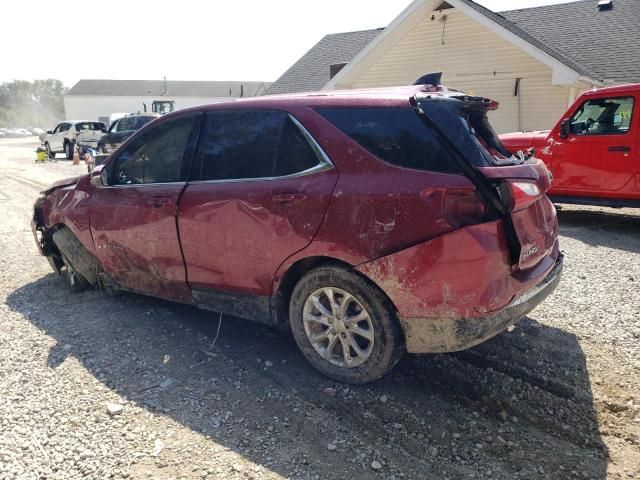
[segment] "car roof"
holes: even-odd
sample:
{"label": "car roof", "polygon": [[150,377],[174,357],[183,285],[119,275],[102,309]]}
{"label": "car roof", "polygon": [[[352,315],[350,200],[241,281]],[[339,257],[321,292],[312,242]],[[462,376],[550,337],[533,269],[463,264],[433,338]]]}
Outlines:
{"label": "car roof", "polygon": [[583,93],[583,95],[591,95],[612,94],[616,94],[636,92],[640,91],[640,83],[633,84],[626,84],[600,88],[589,90]]}
{"label": "car roof", "polygon": [[171,118],[181,114],[226,109],[244,109],[251,108],[262,109],[271,108],[276,109],[294,107],[331,107],[348,106],[353,107],[380,106],[405,108],[409,106],[409,100],[419,92],[430,92],[435,96],[444,96],[457,95],[461,93],[442,86],[435,87],[431,85],[411,85],[413,86],[390,87],[344,90],[333,90],[273,95],[246,98],[187,108],[164,115],[165,118]]}

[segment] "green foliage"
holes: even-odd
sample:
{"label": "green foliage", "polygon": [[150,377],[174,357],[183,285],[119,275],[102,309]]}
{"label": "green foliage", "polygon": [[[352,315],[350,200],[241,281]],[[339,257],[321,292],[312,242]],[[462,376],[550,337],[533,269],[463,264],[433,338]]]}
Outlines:
{"label": "green foliage", "polygon": [[49,128],[64,118],[64,110],[63,95],[66,89],[60,80],[52,79],[45,79],[32,82],[19,80],[0,84],[0,127],[25,127],[29,126]]}

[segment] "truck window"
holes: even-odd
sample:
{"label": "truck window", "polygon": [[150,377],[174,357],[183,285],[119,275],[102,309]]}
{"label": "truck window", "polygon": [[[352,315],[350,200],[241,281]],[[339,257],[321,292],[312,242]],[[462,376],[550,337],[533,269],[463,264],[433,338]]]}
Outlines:
{"label": "truck window", "polygon": [[627,133],[630,129],[634,103],[634,97],[619,97],[617,98],[600,98],[585,101],[574,114],[571,119],[570,126],[570,132],[575,135],[622,135]]}

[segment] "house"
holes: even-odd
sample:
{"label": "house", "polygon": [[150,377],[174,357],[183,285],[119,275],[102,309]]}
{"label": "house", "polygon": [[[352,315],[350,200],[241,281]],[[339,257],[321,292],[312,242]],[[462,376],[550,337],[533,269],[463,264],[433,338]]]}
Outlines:
{"label": "house", "polygon": [[217,81],[177,81],[155,80],[104,80],[82,79],[66,92],[64,99],[65,115],[67,119],[79,119],[108,121],[111,114],[116,113],[141,112],[145,111],[149,112],[166,113],[177,109],[204,104],[220,102],[235,98],[256,96],[264,92],[270,84],[265,82]]}
{"label": "house", "polygon": [[267,94],[323,89],[349,89],[411,84],[424,73],[443,71],[443,85],[499,101],[501,107],[489,115],[498,133],[518,130],[550,129],[579,93],[594,87],[640,81],[640,29],[636,26],[640,15],[640,0],[587,0],[495,13],[470,0],[415,0],[384,29],[326,36],[286,72],[267,90]]}

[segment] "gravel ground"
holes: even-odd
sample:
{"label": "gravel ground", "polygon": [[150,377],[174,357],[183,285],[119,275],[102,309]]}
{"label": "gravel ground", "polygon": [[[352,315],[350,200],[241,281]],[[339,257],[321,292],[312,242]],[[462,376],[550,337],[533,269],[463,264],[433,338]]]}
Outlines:
{"label": "gravel ground", "polygon": [[358,388],[330,382],[308,366],[288,335],[239,319],[224,316],[217,341],[218,315],[142,296],[124,295],[109,297],[95,291],[72,295],[36,250],[29,225],[31,207],[39,191],[51,181],[85,171],[61,159],[58,163],[33,164],[33,139],[0,140],[0,262],[0,479],[206,479],[551,479],[640,479],[640,215],[639,211],[568,207],[560,209],[562,247],[566,255],[565,275],[556,293],[508,332],[466,352],[449,355],[406,356],[392,375],[373,385]]}

